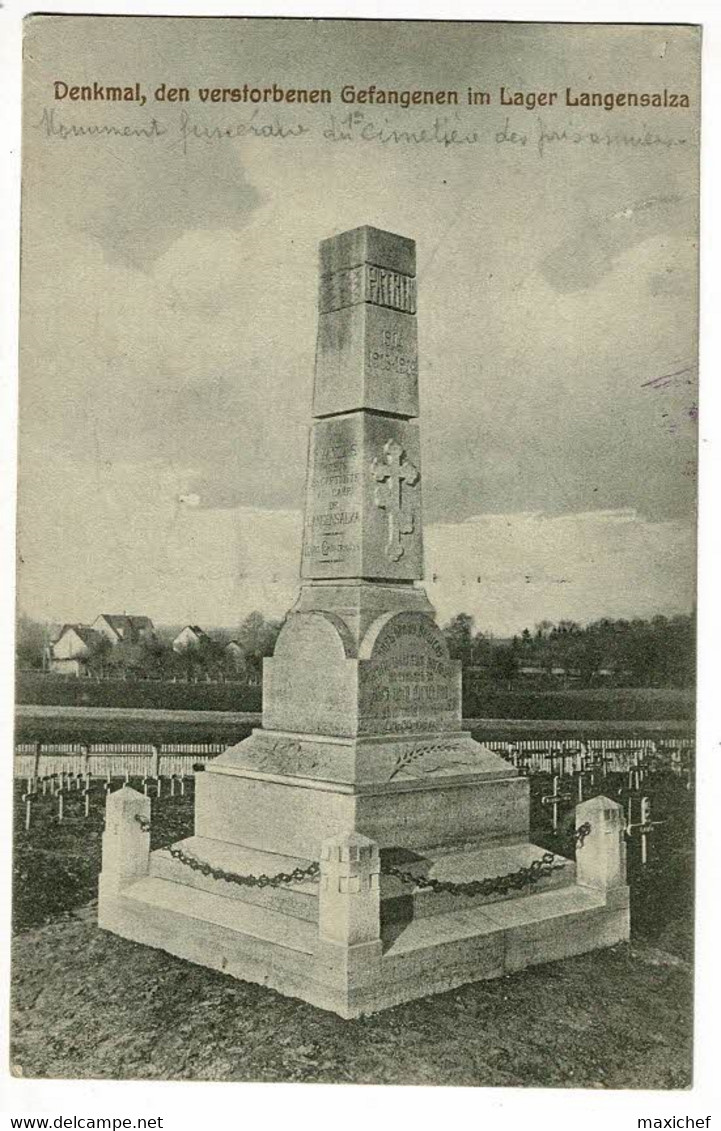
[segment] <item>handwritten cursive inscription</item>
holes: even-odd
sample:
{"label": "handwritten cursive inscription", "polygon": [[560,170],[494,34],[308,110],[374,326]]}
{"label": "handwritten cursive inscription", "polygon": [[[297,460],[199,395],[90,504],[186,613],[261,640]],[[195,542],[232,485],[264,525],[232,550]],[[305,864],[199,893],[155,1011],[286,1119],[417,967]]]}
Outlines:
{"label": "handwritten cursive inscription", "polygon": [[[651,149],[667,149],[698,144],[697,132],[664,133],[643,123],[621,130],[590,129],[570,123],[552,127],[539,117],[534,128],[529,129],[513,124],[508,117],[501,128],[490,128],[484,132],[467,126],[460,115],[437,116],[432,120],[408,126],[396,124],[387,117],[373,118],[358,110],[343,116],[332,115],[312,125],[305,121],[285,121],[277,113],[269,118],[260,108],[243,117],[208,123],[193,117],[184,109],[176,119],[164,120],[154,117],[139,125],[125,125],[109,122],[78,123],[61,119],[54,108],[44,110],[37,127],[46,137],[56,140],[85,139],[95,141],[103,138],[124,139],[131,138],[164,139],[171,142],[179,141],[184,156],[194,144],[217,145],[245,138],[285,141],[303,140],[314,134],[333,144],[369,144],[387,147],[441,146],[445,149],[476,146],[525,148],[543,158],[549,150],[574,146],[585,146],[609,150],[624,150],[641,154]],[[412,313],[412,299],[409,286],[400,308]]]}

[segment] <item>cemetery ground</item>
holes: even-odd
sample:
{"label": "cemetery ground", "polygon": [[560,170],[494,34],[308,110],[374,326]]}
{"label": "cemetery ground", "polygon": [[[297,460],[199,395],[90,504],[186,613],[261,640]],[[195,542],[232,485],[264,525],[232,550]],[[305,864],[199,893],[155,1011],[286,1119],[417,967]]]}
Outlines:
{"label": "cemetery ground", "polygon": [[[693,910],[693,793],[677,775],[654,774],[653,819],[664,822],[654,827],[647,866],[641,867],[637,841],[629,844],[629,876],[632,892],[632,935],[630,943],[468,986],[351,1022],[255,985],[240,982],[98,930],[96,900],[105,786],[95,781],[89,820],[57,825],[49,805],[26,833],[20,783],[16,795],[12,1071],[29,1077],[182,1079],[627,1088],[682,1088],[691,1086]],[[188,835],[192,827],[193,789],[189,780],[184,796],[153,798],[152,848]],[[552,783],[548,774],[532,776],[532,821],[536,843],[572,856],[573,809],[569,807],[555,835],[541,799]],[[611,795],[624,784],[610,774],[597,791]]]}

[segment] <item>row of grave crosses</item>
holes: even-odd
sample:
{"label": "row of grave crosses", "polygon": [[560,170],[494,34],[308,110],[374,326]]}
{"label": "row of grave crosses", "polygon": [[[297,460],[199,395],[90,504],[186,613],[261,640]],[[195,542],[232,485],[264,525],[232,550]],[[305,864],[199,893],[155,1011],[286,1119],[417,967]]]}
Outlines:
{"label": "row of grave crosses", "polygon": [[609,774],[628,775],[628,789],[638,791],[647,776],[660,772],[672,772],[684,781],[688,792],[693,789],[693,746],[690,742],[666,747],[649,742],[630,745],[598,743],[591,746],[581,742],[559,742],[550,744],[537,740],[527,742],[509,743],[490,743],[492,749],[508,759],[522,774],[543,773],[580,779],[578,800],[583,800],[583,775],[590,775],[590,782],[595,786],[599,775],[605,779]]}
{"label": "row of grave crosses", "polygon": [[15,750],[16,758],[22,758],[25,766],[30,762],[30,770],[16,775],[36,779],[51,775],[41,773],[43,761],[50,757],[55,768],[60,763],[61,768],[53,772],[60,773],[72,772],[86,776],[91,773],[91,766],[95,767],[93,775],[102,777],[108,772],[104,768],[100,774],[95,773],[99,764],[114,767],[113,776],[124,777],[129,766],[132,777],[143,777],[138,767],[138,755],[147,765],[147,777],[154,779],[161,777],[169,778],[178,771],[174,768],[171,774],[160,767],[169,764],[177,766],[175,757],[180,756],[184,762],[188,754],[211,757],[222,752],[225,748],[224,743],[174,744],[167,748],[156,743],[120,744],[116,749],[113,744],[90,745],[86,743],[62,745],[35,743],[29,744],[19,744]]}
{"label": "row of grave crosses", "polygon": [[[641,863],[647,864],[647,839],[655,827],[666,822],[652,820],[651,811],[651,799],[646,795],[640,795],[636,792],[631,792],[626,799],[626,815],[625,828],[626,834],[630,839],[639,838],[641,846]],[[561,784],[562,780],[557,774],[552,778],[552,792],[541,795],[541,805],[551,809],[551,821],[554,834],[559,830],[561,807],[565,805],[576,805],[583,800],[582,782],[583,778],[582,774],[577,777],[577,791],[576,795],[570,790],[564,790]],[[634,819],[638,811],[638,820]]]}
{"label": "row of grave crosses", "polygon": [[[43,756],[43,748],[41,743],[35,742],[34,747],[32,769],[29,780],[42,780],[60,775],[65,779],[70,771],[62,770],[52,775],[41,775],[40,770],[41,761]],[[72,760],[76,766],[79,755],[81,769],[74,771],[75,775],[87,778],[91,776],[90,764],[91,752],[90,746],[84,743],[79,746],[78,755],[72,754]],[[151,747],[149,777],[156,779],[160,777],[160,767],[161,747],[152,743]],[[109,776],[111,772],[110,768],[112,764],[109,760],[105,776]],[[123,770],[123,774],[127,777],[127,772]]]}
{"label": "row of grave crosses", "polygon": [[[120,780],[129,785],[131,776],[128,770],[121,774],[113,774],[109,767],[104,776],[94,778],[90,773],[63,771],[38,777],[27,777],[25,790],[21,796],[21,802],[24,807],[24,825],[26,832],[30,831],[35,810],[40,807],[60,824],[76,823],[90,818],[93,782],[98,782],[102,787],[96,794],[102,802],[102,811],[105,812],[105,800],[115,781]],[[172,798],[185,796],[186,780],[185,775],[174,773],[166,777],[147,775],[141,778],[140,785],[144,795],[158,799],[164,796]],[[68,816],[71,801],[73,816]],[[79,808],[76,803],[80,798],[83,802]]]}
{"label": "row of grave crosses", "polygon": [[550,775],[550,789],[541,794],[540,803],[543,808],[549,810],[553,832],[557,834],[563,812],[601,791],[609,792],[609,776],[614,778],[612,789],[625,804],[625,829],[627,840],[638,845],[640,865],[644,866],[648,863],[650,838],[656,827],[666,822],[653,820],[651,798],[644,791],[644,786],[651,785],[653,775],[660,771],[673,772],[684,780],[688,791],[692,788],[693,744],[686,739],[674,744],[662,745],[645,739],[639,743],[594,741],[592,745],[579,742],[548,743],[542,740],[528,740],[518,743],[494,744],[495,750],[505,755],[524,775]]}

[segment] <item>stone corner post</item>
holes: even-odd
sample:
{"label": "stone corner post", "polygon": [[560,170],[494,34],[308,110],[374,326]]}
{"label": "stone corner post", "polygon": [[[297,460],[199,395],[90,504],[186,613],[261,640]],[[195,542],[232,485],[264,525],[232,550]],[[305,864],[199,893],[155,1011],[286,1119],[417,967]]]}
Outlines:
{"label": "stone corner post", "polygon": [[351,833],[329,838],[321,846],[319,904],[319,934],[321,939],[347,947],[380,941],[380,890],[379,883],[380,865],[379,850],[377,844],[361,834]]}
{"label": "stone corner post", "polygon": [[99,895],[101,910],[103,901],[119,895],[122,889],[135,880],[147,875],[149,871],[151,799],[124,785],[121,789],[108,794],[106,804],[105,829],[102,842],[102,867],[99,883]]}
{"label": "stone corner post", "polygon": [[627,892],[625,829],[625,818],[621,805],[604,796],[598,796],[576,806],[576,827],[579,828],[588,822],[590,831],[576,851],[576,880],[579,885],[602,890],[607,893],[614,890]]}

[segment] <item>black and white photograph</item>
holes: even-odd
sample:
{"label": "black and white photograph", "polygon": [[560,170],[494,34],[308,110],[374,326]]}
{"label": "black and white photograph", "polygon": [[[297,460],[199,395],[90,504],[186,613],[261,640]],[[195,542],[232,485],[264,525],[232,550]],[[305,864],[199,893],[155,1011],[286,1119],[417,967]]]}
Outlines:
{"label": "black and white photograph", "polygon": [[14,732],[10,1072],[15,1079],[415,1085],[684,1093],[694,1085],[697,520],[701,27],[697,24],[39,14],[24,17]]}

